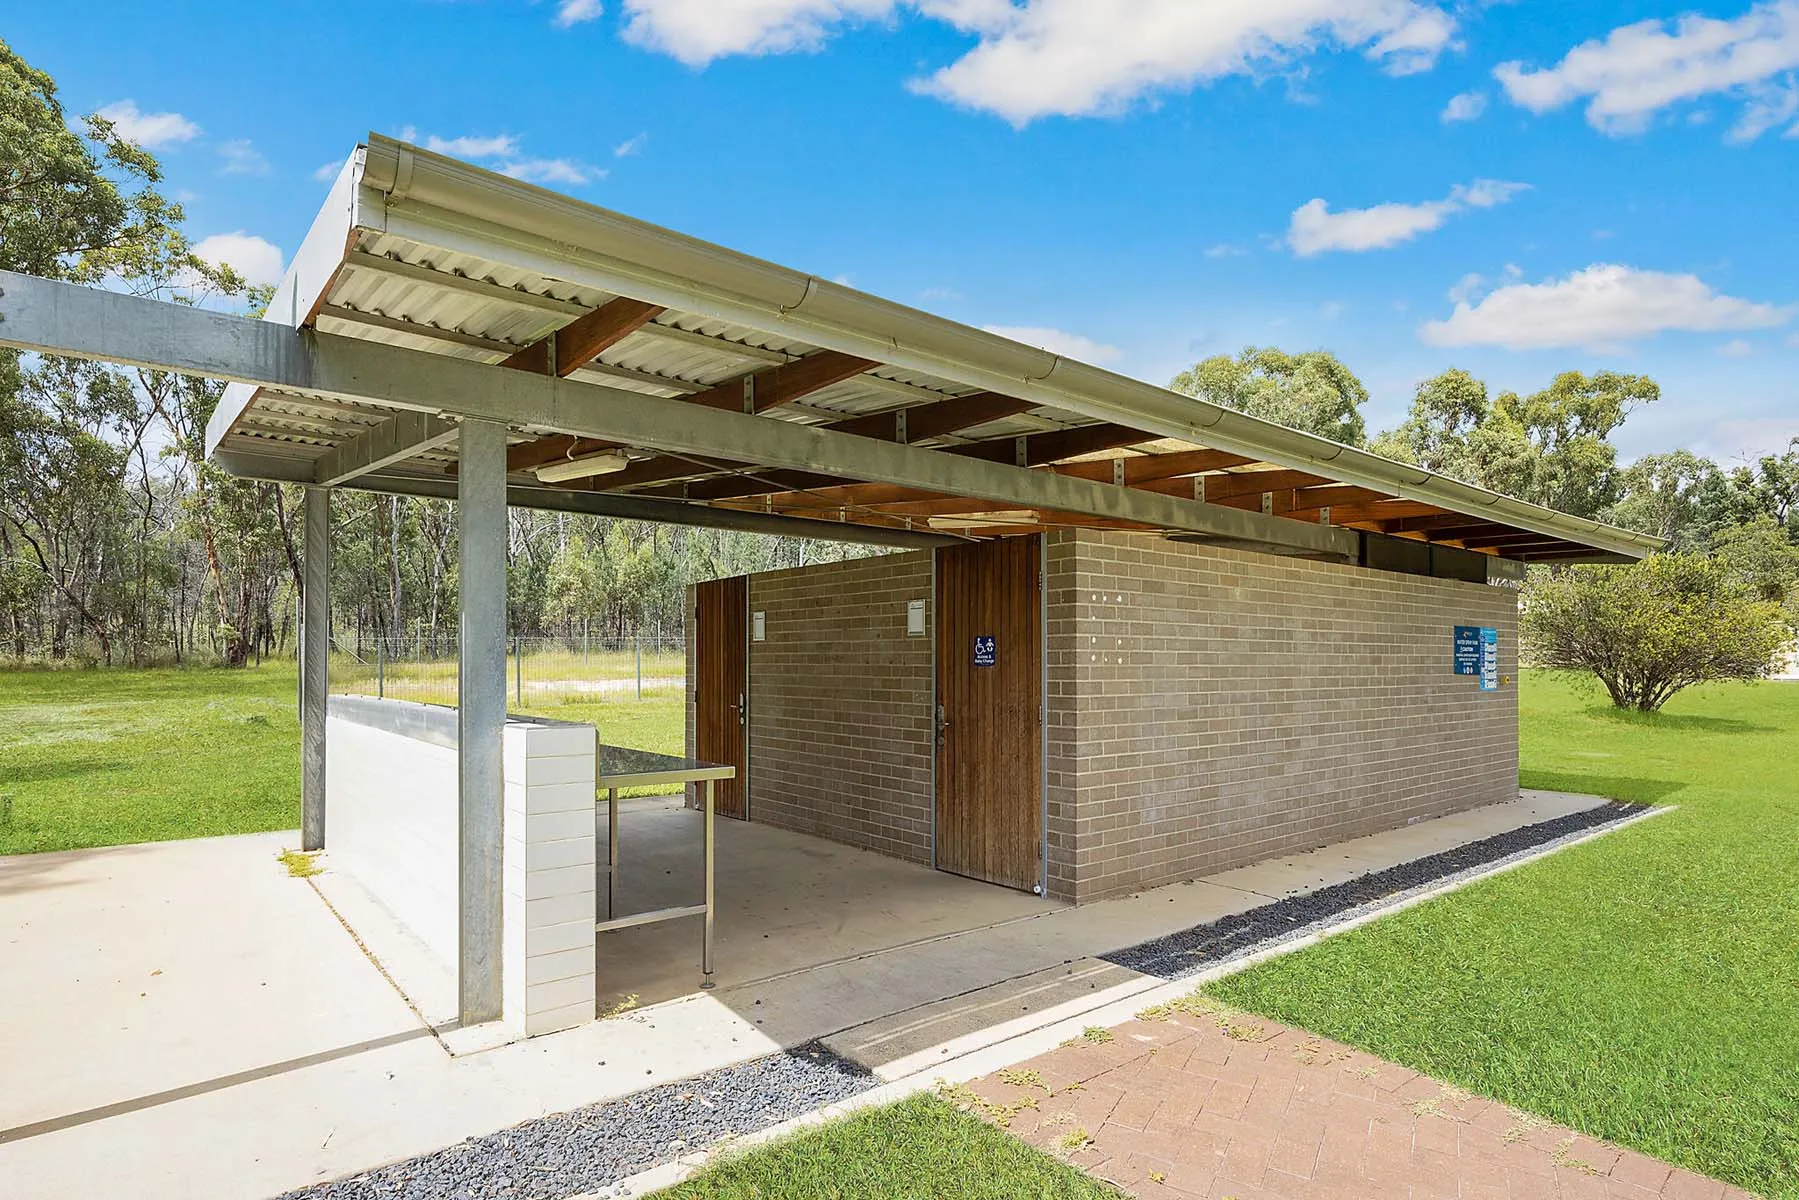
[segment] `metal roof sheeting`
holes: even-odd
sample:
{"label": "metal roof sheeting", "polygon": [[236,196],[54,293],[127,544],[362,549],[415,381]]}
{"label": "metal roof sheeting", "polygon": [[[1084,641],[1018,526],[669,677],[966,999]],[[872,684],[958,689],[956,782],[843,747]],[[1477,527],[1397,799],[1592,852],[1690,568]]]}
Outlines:
{"label": "metal roof sheeting", "polygon": [[[1655,538],[1578,519],[1276,425],[721,248],[374,134],[340,177],[271,307],[271,318],[312,324],[321,330],[481,362],[495,362],[620,295],[665,306],[661,315],[613,345],[575,376],[657,397],[679,396],[825,349],[874,360],[882,365],[766,413],[769,417],[810,422],[860,416],[991,390],[1037,407],[938,439],[946,444],[1110,421],[1145,431],[1139,450],[1202,445],[1609,552],[1638,556],[1661,546]],[[380,408],[235,390],[217,443],[307,455],[388,414]],[[452,447],[417,465],[451,461]]]}

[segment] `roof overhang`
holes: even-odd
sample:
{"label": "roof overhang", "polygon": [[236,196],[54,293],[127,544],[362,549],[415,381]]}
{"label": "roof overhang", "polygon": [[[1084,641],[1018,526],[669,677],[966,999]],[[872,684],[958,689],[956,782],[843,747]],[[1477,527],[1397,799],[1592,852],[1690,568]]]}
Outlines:
{"label": "roof overhang", "polygon": [[[1290,429],[700,241],[374,134],[345,164],[264,317],[298,341],[267,340],[258,353],[293,358],[279,369],[223,362],[243,332],[224,333],[214,358],[171,367],[233,380],[207,429],[207,452],[226,469],[262,477],[436,495],[454,487],[456,422],[477,417],[508,425],[515,504],[661,512],[700,524],[759,518],[836,525],[859,539],[999,536],[1066,525],[1145,530],[1321,557],[1355,558],[1361,531],[1464,546],[1501,559],[1567,561],[1586,555],[1637,558],[1662,547],[1659,539],[1569,516]],[[588,454],[610,472],[551,487],[533,478],[532,467]]]}

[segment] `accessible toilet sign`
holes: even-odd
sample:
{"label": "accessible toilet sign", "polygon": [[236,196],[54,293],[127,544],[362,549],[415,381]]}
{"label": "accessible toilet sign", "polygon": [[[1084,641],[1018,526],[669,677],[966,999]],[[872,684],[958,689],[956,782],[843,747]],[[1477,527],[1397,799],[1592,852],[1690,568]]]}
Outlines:
{"label": "accessible toilet sign", "polygon": [[991,635],[978,635],[974,638],[973,665],[980,667],[993,667],[996,663],[996,638]]}

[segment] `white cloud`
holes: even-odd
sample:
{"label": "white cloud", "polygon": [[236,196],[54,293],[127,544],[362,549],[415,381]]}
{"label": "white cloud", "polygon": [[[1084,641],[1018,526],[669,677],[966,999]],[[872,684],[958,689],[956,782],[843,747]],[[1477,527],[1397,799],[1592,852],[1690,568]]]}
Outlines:
{"label": "white cloud", "polygon": [[1734,358],[1747,357],[1753,353],[1753,346],[1747,340],[1740,338],[1735,338],[1717,347],[1717,352],[1720,356]]}
{"label": "white cloud", "polygon": [[613,151],[614,157],[626,157],[633,156],[641,152],[649,139],[649,135],[646,130],[618,144]]}
{"label": "white cloud", "polygon": [[945,23],[978,40],[960,59],[913,83],[915,89],[1022,124],[1047,115],[1087,115],[1117,111],[1144,97],[1238,74],[1257,76],[1289,68],[1307,55],[1324,50],[1357,50],[1394,75],[1427,69],[1453,41],[1455,23],[1438,4],[1424,0],[1121,0],[1106,4],[1088,0],[946,0],[624,0],[625,39],[699,67],[726,55],[814,51],[846,24],[891,20],[906,9]]}
{"label": "white cloud", "polygon": [[563,158],[538,158],[507,161],[499,167],[500,172],[513,178],[536,183],[561,183],[580,185],[605,177],[606,172],[574,160]]}
{"label": "white cloud", "polygon": [[1465,122],[1475,120],[1484,113],[1488,103],[1487,95],[1480,91],[1470,91],[1452,97],[1440,114],[1440,119],[1446,123]]}
{"label": "white cloud", "polygon": [[1248,248],[1241,245],[1230,243],[1218,243],[1207,248],[1204,252],[1205,257],[1215,259],[1244,256],[1249,253]]}
{"label": "white cloud", "polygon": [[125,99],[98,109],[98,115],[111,122],[120,136],[146,149],[157,149],[193,140],[201,133],[200,127],[180,114],[174,112],[142,113],[132,99]]}
{"label": "white cloud", "polygon": [[1794,348],[1799,348],[1799,331],[1788,336],[1785,340],[1785,345]]}
{"label": "white cloud", "polygon": [[1021,327],[989,325],[982,327],[988,332],[1046,350],[1053,354],[1093,364],[1102,364],[1116,360],[1123,353],[1119,348],[1098,342],[1084,336],[1052,328],[1028,326]]}
{"label": "white cloud", "polygon": [[1755,462],[1765,455],[1781,455],[1788,451],[1799,437],[1799,418],[1783,417],[1726,418],[1716,423],[1692,449],[1720,461]]}
{"label": "white cloud", "polygon": [[447,138],[434,135],[421,135],[417,127],[407,126],[400,131],[400,140],[422,145],[433,152],[470,160],[485,160],[490,168],[513,178],[536,183],[582,185],[605,178],[608,172],[576,159],[559,157],[529,157],[522,154],[519,139],[511,134],[483,135],[465,135]]}
{"label": "white cloud", "polygon": [[1477,273],[1467,273],[1449,291],[1448,296],[1454,302],[1460,304],[1472,299],[1481,293],[1486,282],[1485,277]]}
{"label": "white cloud", "polygon": [[625,23],[622,36],[632,43],[668,54],[693,67],[703,66],[715,59],[735,54],[754,55],[817,50],[836,27],[855,20],[875,20],[890,16],[896,0],[624,0]]}
{"label": "white cloud", "polygon": [[1797,308],[1754,302],[1718,293],[1694,275],[1665,273],[1612,264],[1595,264],[1564,278],[1536,284],[1512,283],[1494,290],[1477,303],[1459,299],[1448,319],[1428,322],[1419,330],[1423,341],[1438,346],[1496,345],[1515,350],[1554,347],[1582,347],[1603,352],[1664,331],[1717,331],[1762,328],[1784,324]]}
{"label": "white cloud", "polygon": [[232,139],[218,144],[214,149],[223,160],[222,172],[226,174],[249,174],[261,175],[269,173],[269,164],[262,154],[255,148],[249,139]]}
{"label": "white cloud", "polygon": [[560,0],[554,20],[555,25],[562,28],[569,28],[575,25],[593,21],[603,14],[603,6],[599,0]]}
{"label": "white cloud", "polygon": [[1733,20],[1686,14],[1670,23],[1652,19],[1618,27],[1605,36],[1574,47],[1556,66],[1536,70],[1516,61],[1501,64],[1494,73],[1512,102],[1540,114],[1585,99],[1588,124],[1610,135],[1642,131],[1662,108],[1716,94],[1744,101],[1744,113],[1730,135],[1735,140],[1749,140],[1795,116],[1792,81],[1784,76],[1799,67],[1799,0],[1775,0],[1757,5]]}
{"label": "white cloud", "polygon": [[518,152],[518,139],[510,134],[487,135],[464,135],[450,138],[428,135],[421,140],[416,128],[409,126],[401,131],[401,140],[420,144],[432,152],[465,159],[480,159],[515,156]]}
{"label": "white cloud", "polygon": [[1458,185],[1446,199],[1412,204],[1391,202],[1367,208],[1332,212],[1323,198],[1313,198],[1292,213],[1286,243],[1301,257],[1332,251],[1358,252],[1391,247],[1441,227],[1449,217],[1467,208],[1489,208],[1505,202],[1530,185],[1496,180],[1478,180],[1468,185]]}
{"label": "white cloud", "polygon": [[1334,321],[1344,312],[1344,306],[1340,301],[1326,301],[1320,308],[1320,314],[1326,321]]}
{"label": "white cloud", "polygon": [[345,160],[339,159],[323,164],[312,173],[312,179],[324,182],[331,182],[335,180],[343,168]]}
{"label": "white cloud", "polygon": [[1088,115],[1118,112],[1141,98],[1240,74],[1257,76],[1286,69],[1309,54],[1328,49],[1357,50],[1395,75],[1426,69],[1453,40],[1454,24],[1441,8],[1409,0],[1137,0],[1107,4],[1081,0],[1032,0],[978,31],[981,41],[959,60],[914,83],[915,88],[966,106],[994,112],[1018,125],[1048,115]]}
{"label": "white cloud", "polygon": [[204,238],[193,246],[194,255],[213,265],[229,265],[252,284],[276,284],[281,279],[284,268],[284,257],[279,247],[260,237],[239,230],[231,233],[217,234]]}

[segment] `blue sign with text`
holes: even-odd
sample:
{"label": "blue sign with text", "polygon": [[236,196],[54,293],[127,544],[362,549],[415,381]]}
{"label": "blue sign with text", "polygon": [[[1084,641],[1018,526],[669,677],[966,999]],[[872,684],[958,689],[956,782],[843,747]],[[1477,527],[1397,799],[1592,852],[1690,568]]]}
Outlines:
{"label": "blue sign with text", "polygon": [[1481,628],[1480,683],[1480,691],[1495,690],[1499,687],[1498,631],[1494,628]]}
{"label": "blue sign with text", "polygon": [[1482,659],[1483,629],[1476,627],[1456,626],[1454,630],[1454,670],[1457,675],[1479,675]]}
{"label": "blue sign with text", "polygon": [[977,635],[974,640],[974,649],[973,664],[978,667],[993,667],[996,663],[996,638],[991,635]]}

